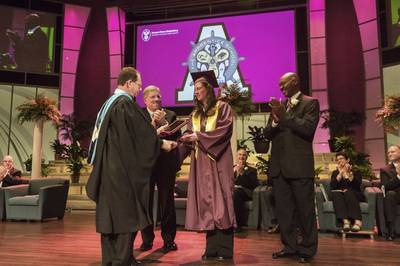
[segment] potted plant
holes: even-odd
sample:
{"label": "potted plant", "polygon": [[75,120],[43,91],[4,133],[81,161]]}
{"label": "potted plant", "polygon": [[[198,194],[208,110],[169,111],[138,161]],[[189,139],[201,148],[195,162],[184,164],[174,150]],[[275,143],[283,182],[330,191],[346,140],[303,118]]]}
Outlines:
{"label": "potted plant", "polygon": [[22,124],[26,122],[34,122],[33,142],[32,161],[32,172],[31,174],[32,178],[37,178],[41,176],[41,157],[43,134],[43,125],[45,121],[50,121],[57,125],[61,118],[61,114],[56,105],[56,101],[46,97],[42,95],[37,95],[34,99],[30,99],[26,102],[18,106],[16,109],[19,113],[17,117],[19,123]]}
{"label": "potted plant", "polygon": [[331,152],[337,151],[335,148],[335,138],[338,137],[346,136],[354,134],[353,127],[362,124],[364,117],[361,113],[355,111],[349,112],[344,112],[338,111],[332,109],[328,109],[320,111],[320,117],[324,120],[320,127],[324,129],[329,129],[330,133],[330,139],[328,140]]}
{"label": "potted plant", "polygon": [[363,152],[359,152],[355,149],[355,145],[353,139],[349,136],[343,136],[335,139],[335,143],[337,151],[344,151],[348,156],[355,170],[359,171],[363,178],[367,178],[371,180],[376,178],[373,172],[371,163],[369,160],[369,155]]}
{"label": "potted plant", "polygon": [[265,127],[261,127],[253,126],[255,127],[249,126],[248,127],[249,129],[248,134],[250,134],[249,140],[253,141],[254,147],[256,152],[259,153],[267,153],[269,149],[270,143],[270,141],[266,138],[266,134],[265,133],[266,129]]}
{"label": "potted plant", "polygon": [[269,160],[267,160],[260,156],[256,156],[256,157],[258,160],[257,164],[256,162],[256,167],[259,173],[261,173],[267,175],[267,174],[269,167]]}
{"label": "potted plant", "polygon": [[67,168],[71,175],[71,183],[79,183],[80,176],[80,172],[81,170],[84,166],[83,161],[85,157],[86,159],[87,153],[86,155],[86,150],[81,147],[79,143],[80,142],[74,142],[70,145],[67,145],[65,151],[65,156],[67,163]]}
{"label": "potted plant", "polygon": [[24,161],[24,165],[25,165],[26,172],[31,172],[32,168],[32,155],[31,153],[28,159]]}
{"label": "potted plant", "polygon": [[376,121],[384,127],[385,131],[390,132],[397,132],[400,128],[400,96],[389,96],[385,99],[383,107],[377,111],[376,116]]}
{"label": "potted plant", "polygon": [[254,111],[255,109],[251,99],[252,96],[250,91],[246,90],[244,90],[240,87],[238,83],[232,83],[231,85],[223,87],[223,90],[221,91],[221,95],[218,99],[223,101],[228,102],[231,107],[236,115],[242,115],[250,113]]}
{"label": "potted plant", "polygon": [[77,121],[76,117],[73,113],[68,115],[63,115],[61,119],[60,118],[60,123],[58,128],[60,132],[60,134],[63,140],[68,141],[71,143],[75,142],[79,142],[81,143],[85,138],[90,137],[94,126],[93,122],[87,121],[88,120]]}
{"label": "potted plant", "polygon": [[51,142],[50,141],[50,146],[54,152],[55,156],[55,160],[62,160],[64,155],[65,151],[67,145],[62,143],[61,143],[59,139],[56,139]]}

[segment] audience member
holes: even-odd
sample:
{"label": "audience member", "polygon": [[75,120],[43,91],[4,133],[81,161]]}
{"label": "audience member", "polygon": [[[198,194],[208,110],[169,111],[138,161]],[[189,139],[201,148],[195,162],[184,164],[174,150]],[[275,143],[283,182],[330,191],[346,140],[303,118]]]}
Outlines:
{"label": "audience member", "polygon": [[234,206],[237,224],[236,232],[241,230],[241,226],[245,226],[247,223],[244,216],[245,209],[245,203],[252,200],[252,195],[254,190],[258,185],[257,169],[249,166],[247,163],[248,154],[245,148],[238,148],[237,154],[236,163],[233,168],[234,172],[235,183],[234,192]]}
{"label": "audience member", "polygon": [[21,171],[15,168],[12,156],[8,155],[5,155],[3,159],[3,165],[6,169],[7,170],[9,175],[10,175],[14,178],[21,178],[22,173],[21,172]]}
{"label": "audience member", "polygon": [[339,223],[345,232],[351,231],[356,232],[360,230],[362,225],[362,218],[361,214],[360,201],[365,201],[364,195],[361,191],[362,178],[360,173],[357,171],[353,171],[347,154],[343,152],[338,152],[336,155],[337,169],[332,172],[330,185],[332,194],[332,199],[336,217]]}
{"label": "audience member", "polygon": [[386,239],[390,241],[394,240],[396,233],[400,233],[395,231],[396,220],[397,212],[398,205],[400,204],[400,145],[393,145],[388,148],[388,153],[389,164],[384,167],[380,169],[380,176],[382,187],[383,192],[384,190],[384,211],[386,223],[388,230],[387,229]]}

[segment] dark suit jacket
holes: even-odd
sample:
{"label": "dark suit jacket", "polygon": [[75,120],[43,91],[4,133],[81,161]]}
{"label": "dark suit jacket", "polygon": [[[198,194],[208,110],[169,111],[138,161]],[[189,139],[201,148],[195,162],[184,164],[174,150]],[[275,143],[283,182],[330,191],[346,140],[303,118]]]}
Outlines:
{"label": "dark suit jacket", "polygon": [[[155,180],[159,180],[161,184],[168,184],[168,186],[174,186],[175,182],[175,178],[176,172],[180,169],[180,165],[177,154],[177,149],[171,150],[173,151],[168,152],[161,150],[160,154],[154,167],[152,175]],[[164,110],[166,113],[166,120],[168,121],[169,125],[177,119],[175,112],[165,109]],[[174,134],[169,136],[161,137],[159,138],[162,139],[171,140],[175,141],[182,135],[180,130]],[[145,115],[149,122],[151,122],[151,118],[149,113],[145,107],[143,110]]]}
{"label": "dark suit jacket", "polygon": [[12,177],[16,178],[20,178],[22,175],[21,171],[17,169],[13,168],[9,173]]}
{"label": "dark suit jacket", "polygon": [[240,186],[242,187],[248,197],[252,198],[252,194],[254,190],[259,184],[257,176],[257,171],[256,169],[252,167],[246,166],[242,175],[236,175],[236,171],[234,174],[235,176],[235,185]]}
{"label": "dark suit jacket", "polygon": [[270,165],[268,176],[273,178],[279,176],[280,172],[286,178],[314,178],[314,161],[312,144],[315,132],[319,119],[319,103],[317,99],[302,94],[298,97],[299,103],[290,110],[286,112],[276,128],[272,127],[272,117],[270,117],[266,127],[267,138],[272,141],[272,145]]}
{"label": "dark suit jacket", "polygon": [[380,169],[380,174],[381,184],[385,187],[385,191],[388,191],[393,190],[399,193],[400,193],[400,181],[397,177],[397,175],[395,167],[393,163],[391,163]]}
{"label": "dark suit jacket", "polygon": [[13,177],[11,174],[7,174],[4,178],[1,187],[6,187],[16,185],[25,184],[29,183],[29,181],[20,179],[18,178]]}

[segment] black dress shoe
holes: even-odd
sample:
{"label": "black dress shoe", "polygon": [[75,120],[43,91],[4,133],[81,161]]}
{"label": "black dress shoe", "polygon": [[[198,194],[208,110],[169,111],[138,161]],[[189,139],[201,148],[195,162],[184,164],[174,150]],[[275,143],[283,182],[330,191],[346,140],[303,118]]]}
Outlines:
{"label": "black dress shoe", "polygon": [[165,252],[174,251],[178,250],[178,248],[175,242],[171,242],[173,243],[165,243],[163,247],[163,251]]}
{"label": "black dress shoe", "polygon": [[143,264],[139,261],[135,259],[133,259],[130,265],[131,266],[140,265]]}
{"label": "black dress shoe", "polygon": [[153,245],[152,243],[142,243],[140,247],[140,250],[143,251],[147,251],[152,249]]}
{"label": "black dress shoe", "polygon": [[230,256],[219,256],[215,258],[217,259],[216,260],[220,262],[230,261],[234,258]]}
{"label": "black dress shoe", "polygon": [[301,255],[298,262],[301,263],[310,263],[312,259],[311,257],[303,257]]}
{"label": "black dress shoe", "polygon": [[216,260],[217,258],[217,256],[214,256],[203,254],[201,258],[203,260],[201,261],[205,261]]}
{"label": "black dress shoe", "polygon": [[280,250],[282,251],[272,253],[272,257],[273,259],[286,258],[290,258],[296,256],[296,253],[290,253],[283,250]]}

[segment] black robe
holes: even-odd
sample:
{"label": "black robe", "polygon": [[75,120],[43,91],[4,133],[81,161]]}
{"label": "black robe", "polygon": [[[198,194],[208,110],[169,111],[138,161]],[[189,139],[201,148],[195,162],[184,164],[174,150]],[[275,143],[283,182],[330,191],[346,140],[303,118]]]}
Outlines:
{"label": "black robe", "polygon": [[148,207],[149,203],[149,185],[152,168],[159,154],[160,148],[160,141],[153,126],[148,122],[139,106],[127,97],[121,96],[113,103],[105,117],[100,129],[93,166],[93,170],[89,178],[86,188],[88,196],[96,202],[96,231],[100,233],[109,233],[120,234],[138,231],[151,223]]}

